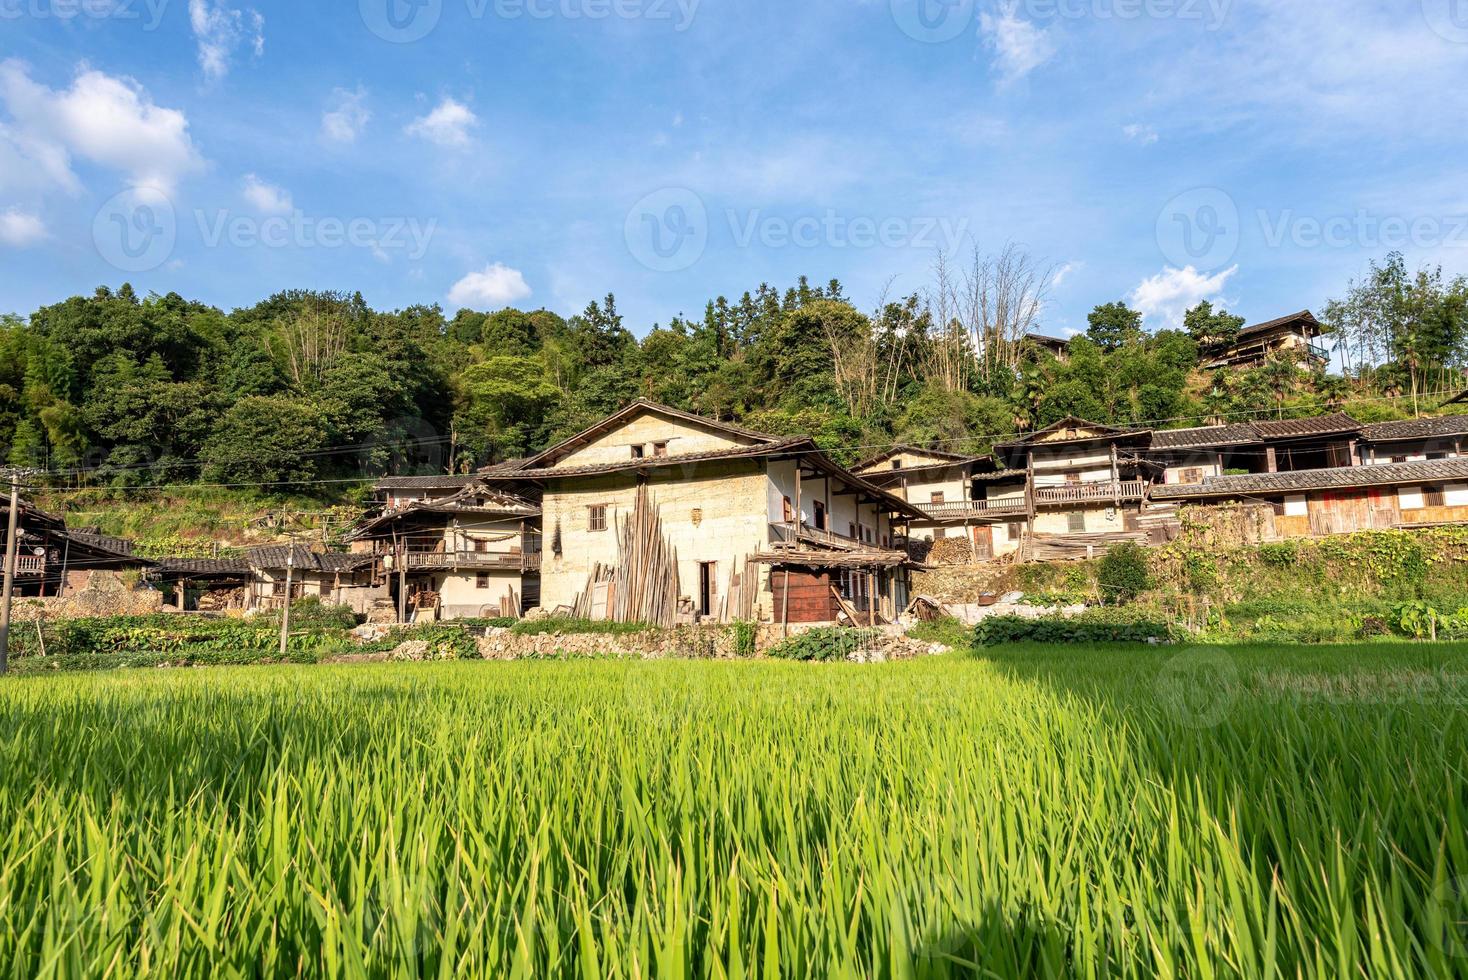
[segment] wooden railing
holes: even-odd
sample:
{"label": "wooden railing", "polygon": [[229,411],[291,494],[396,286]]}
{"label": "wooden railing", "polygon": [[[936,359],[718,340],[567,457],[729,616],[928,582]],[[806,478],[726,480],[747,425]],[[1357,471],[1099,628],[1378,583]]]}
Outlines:
{"label": "wooden railing", "polygon": [[801,523],[798,534],[794,522],[777,522],[771,524],[772,540],[776,543],[794,544],[798,542],[815,543],[847,550],[859,550],[872,547],[854,538],[831,531],[814,528],[807,524]]}
{"label": "wooden railing", "polygon": [[437,552],[407,552],[406,569],[451,569],[456,568],[490,570],[524,570],[540,569],[542,554],[538,551],[520,554],[491,552],[441,551]]}
{"label": "wooden railing", "polygon": [[1036,504],[1041,506],[1097,502],[1120,499],[1125,500],[1144,498],[1146,485],[1144,481],[1122,481],[1118,483],[1105,481],[1035,488],[1034,492]]}
{"label": "wooden railing", "polygon": [[999,500],[972,500],[968,501],[922,504],[916,504],[928,517],[938,520],[963,519],[978,519],[1026,513],[1027,507],[1023,497],[1011,499]]}
{"label": "wooden railing", "polygon": [[44,556],[36,556],[18,555],[16,559],[17,564],[16,571],[18,575],[44,575],[46,561]]}

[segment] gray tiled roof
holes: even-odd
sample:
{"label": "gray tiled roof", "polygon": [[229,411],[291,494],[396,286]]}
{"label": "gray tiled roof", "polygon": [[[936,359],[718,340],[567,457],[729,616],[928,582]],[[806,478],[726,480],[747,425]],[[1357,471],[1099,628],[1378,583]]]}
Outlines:
{"label": "gray tiled roof", "polygon": [[1396,441],[1468,434],[1468,415],[1452,415],[1435,418],[1426,418],[1376,423],[1363,426],[1363,436],[1369,441]]}
{"label": "gray tiled roof", "polygon": [[377,481],[375,488],[379,490],[398,490],[459,488],[469,485],[477,478],[473,475],[452,475],[441,474],[426,476],[404,476],[386,477]]}
{"label": "gray tiled roof", "polygon": [[250,560],[243,558],[208,559],[169,558],[159,561],[159,567],[164,576],[179,575],[218,576],[246,576],[251,572]]}
{"label": "gray tiled roof", "polygon": [[1460,458],[1380,465],[1213,477],[1198,485],[1157,486],[1151,489],[1151,497],[1156,500],[1195,499],[1330,489],[1349,489],[1383,486],[1426,484],[1468,479],[1468,457]]}
{"label": "gray tiled roof", "polygon": [[371,563],[375,558],[369,554],[354,554],[337,552],[327,553],[316,553],[302,546],[275,545],[252,549],[248,554],[248,562],[251,567],[274,570],[286,568],[288,559],[293,558],[294,567],[301,570],[326,572],[351,571]]}
{"label": "gray tiled roof", "polygon": [[1334,413],[1329,415],[1305,418],[1273,421],[1257,421],[1250,423],[1261,438],[1268,439],[1291,438],[1305,436],[1359,432],[1362,427],[1361,423],[1345,413]]}
{"label": "gray tiled roof", "polygon": [[1248,423],[1233,424],[1194,428],[1154,431],[1150,448],[1163,450],[1237,445],[1256,443],[1261,439],[1253,425]]}

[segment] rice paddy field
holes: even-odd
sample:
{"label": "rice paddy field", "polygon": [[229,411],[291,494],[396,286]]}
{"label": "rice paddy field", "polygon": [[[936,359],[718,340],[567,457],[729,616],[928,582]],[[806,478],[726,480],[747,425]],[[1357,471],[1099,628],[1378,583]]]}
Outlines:
{"label": "rice paddy field", "polygon": [[1315,648],[1005,648],[917,662],[867,666],[742,662],[480,662],[140,671],[5,679],[0,690],[0,974],[11,977],[399,976],[610,977],[1421,977],[1468,976],[1468,733],[1464,645],[1396,645]]}

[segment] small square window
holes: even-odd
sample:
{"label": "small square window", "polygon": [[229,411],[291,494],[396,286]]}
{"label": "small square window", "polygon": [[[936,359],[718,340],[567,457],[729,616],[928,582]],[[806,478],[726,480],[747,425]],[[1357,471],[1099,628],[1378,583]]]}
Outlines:
{"label": "small square window", "polygon": [[653,444],[653,454],[655,457],[662,458],[668,455],[668,442],[659,442]]}
{"label": "small square window", "polygon": [[902,460],[898,459],[893,459],[890,467],[894,470],[898,470],[902,469],[903,465]]}
{"label": "small square window", "polygon": [[936,491],[931,493],[931,497],[930,504],[943,504],[945,501],[945,493],[942,491]]}
{"label": "small square window", "polygon": [[475,581],[475,588],[478,590],[486,590],[490,588],[491,581],[490,576],[486,573],[477,573]]}
{"label": "small square window", "polygon": [[630,446],[631,452],[631,457],[634,459],[639,459],[644,458],[645,454],[644,446],[639,445]]}
{"label": "small square window", "polygon": [[588,530],[595,532],[603,531],[607,530],[607,505],[594,505],[589,508],[588,519]]}

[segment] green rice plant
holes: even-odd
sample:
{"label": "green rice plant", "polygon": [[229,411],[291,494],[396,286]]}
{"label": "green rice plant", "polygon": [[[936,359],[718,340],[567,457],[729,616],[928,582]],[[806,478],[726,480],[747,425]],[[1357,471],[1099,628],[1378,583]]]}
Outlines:
{"label": "green rice plant", "polygon": [[821,666],[777,661],[463,662],[116,672],[4,679],[0,698],[0,968],[9,977],[875,977],[1448,977],[1468,972],[1462,920],[1468,874],[1468,731],[1462,712],[1468,646],[1400,644],[1329,647],[1014,646],[899,664]]}

